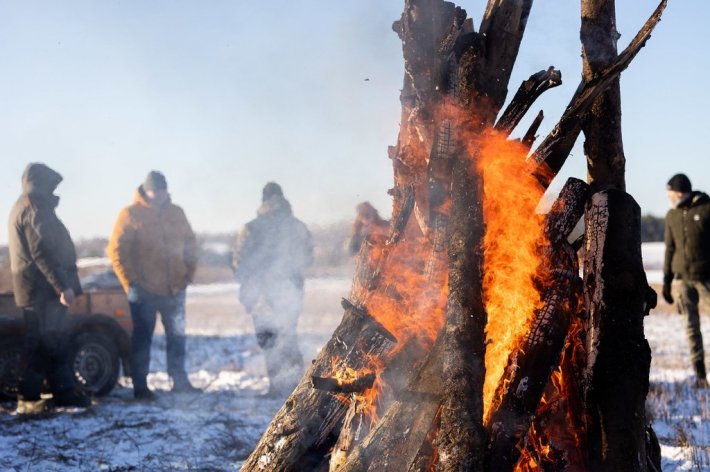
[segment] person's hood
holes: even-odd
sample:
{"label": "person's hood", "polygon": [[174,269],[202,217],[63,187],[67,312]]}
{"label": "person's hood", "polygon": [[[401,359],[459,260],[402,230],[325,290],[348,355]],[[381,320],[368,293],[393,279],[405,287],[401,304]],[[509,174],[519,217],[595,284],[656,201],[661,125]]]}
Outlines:
{"label": "person's hood", "polygon": [[290,203],[283,197],[279,196],[275,196],[268,199],[262,203],[257,212],[258,216],[272,215],[276,216],[277,215],[292,216],[292,209]]}
{"label": "person's hood", "polygon": [[44,164],[40,163],[31,163],[25,169],[22,176],[22,186],[23,194],[29,196],[52,196],[57,187],[63,178],[60,174]]}
{"label": "person's hood", "polygon": [[[145,192],[143,185],[141,185],[135,190],[133,201],[138,204],[145,207],[153,208],[148,197]],[[171,198],[169,194],[165,204],[166,205],[171,203]]]}
{"label": "person's hood", "polygon": [[710,196],[703,192],[699,191],[692,191],[687,198],[678,203],[677,208],[688,208],[693,207],[699,205],[710,203]]}

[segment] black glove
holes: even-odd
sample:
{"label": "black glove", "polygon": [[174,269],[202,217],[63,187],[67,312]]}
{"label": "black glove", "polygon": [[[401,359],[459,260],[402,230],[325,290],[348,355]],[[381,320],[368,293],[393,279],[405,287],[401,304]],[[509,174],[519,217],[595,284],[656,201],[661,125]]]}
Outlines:
{"label": "black glove", "polygon": [[671,282],[664,282],[662,292],[663,297],[665,301],[669,304],[673,304],[674,300],[671,293]]}

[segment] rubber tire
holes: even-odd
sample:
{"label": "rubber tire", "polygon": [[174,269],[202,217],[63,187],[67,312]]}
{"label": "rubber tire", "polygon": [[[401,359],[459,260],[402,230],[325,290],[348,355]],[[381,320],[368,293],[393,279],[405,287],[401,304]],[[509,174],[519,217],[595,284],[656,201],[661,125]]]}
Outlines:
{"label": "rubber tire", "polygon": [[115,386],[119,375],[120,361],[117,347],[113,339],[105,333],[92,331],[80,333],[73,339],[70,354],[71,365],[78,388],[86,394],[97,396],[106,396]]}
{"label": "rubber tire", "polygon": [[22,337],[14,337],[4,336],[0,338],[0,399],[15,399],[18,391],[20,374],[20,361],[24,346],[24,341]]}

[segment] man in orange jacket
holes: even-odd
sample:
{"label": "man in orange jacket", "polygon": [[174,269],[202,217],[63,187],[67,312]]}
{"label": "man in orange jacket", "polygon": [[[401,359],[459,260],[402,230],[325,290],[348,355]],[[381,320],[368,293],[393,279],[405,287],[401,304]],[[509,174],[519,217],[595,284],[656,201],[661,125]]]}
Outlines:
{"label": "man in orange jacket", "polygon": [[182,209],[171,202],[166,180],[162,173],[153,170],[135,193],[134,202],[120,212],[113,230],[107,251],[115,271],[128,295],[133,323],[131,346],[131,375],[133,382],[135,399],[152,400],[154,395],[147,385],[152,337],[156,321],[156,313],[160,312],[166,335],[167,369],[173,383],[172,391],[186,393],[200,392],[189,383],[185,367],[185,290],[195,273],[197,257],[196,239]]}

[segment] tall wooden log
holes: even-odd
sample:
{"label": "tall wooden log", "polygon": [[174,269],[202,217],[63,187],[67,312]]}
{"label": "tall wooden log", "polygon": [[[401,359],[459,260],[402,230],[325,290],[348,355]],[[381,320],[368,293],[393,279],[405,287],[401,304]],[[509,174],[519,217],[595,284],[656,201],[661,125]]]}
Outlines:
{"label": "tall wooden log", "polygon": [[613,189],[594,194],[586,213],[586,250],[584,267],[585,303],[588,307],[589,316],[587,330],[587,410],[591,418],[588,433],[590,448],[590,469],[601,471],[648,471],[646,461],[645,430],[646,426],[645,401],[649,385],[650,349],[643,332],[643,319],[655,304],[655,293],[648,285],[641,258],[640,223],[640,208],[629,194]]}
{"label": "tall wooden log", "polygon": [[553,129],[530,157],[532,172],[546,188],[554,176],[558,173],[568,156],[580,132],[584,118],[598,96],[607,89],[622,71],[626,69],[650,37],[655,27],[661,19],[662,14],[667,4],[667,0],[662,0],[659,5],[627,47],[622,53],[615,57],[611,63],[600,71],[589,81],[583,79],[562,116]]}
{"label": "tall wooden log", "polygon": [[453,201],[449,240],[449,294],[447,306],[447,320],[442,334],[444,345],[444,401],[442,405],[440,434],[437,443],[439,451],[438,471],[482,471],[485,460],[485,449],[487,442],[487,432],[483,426],[483,387],[485,376],[485,327],[487,318],[483,302],[482,259],[483,219],[482,194],[482,180],[472,174],[469,159],[458,158],[454,165],[452,193]]}
{"label": "tall wooden log", "polygon": [[[621,104],[620,81],[618,76],[610,82],[606,91],[595,99],[582,124],[582,130],[585,136],[584,148],[587,159],[588,182],[594,190],[613,188],[625,191],[625,161],[621,128]],[[589,82],[617,57],[617,40],[620,36],[616,29],[615,0],[581,0],[581,26],[580,37],[582,44],[583,74],[584,80]]]}

